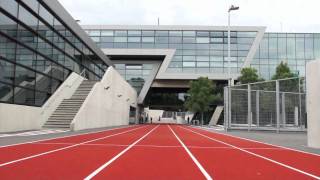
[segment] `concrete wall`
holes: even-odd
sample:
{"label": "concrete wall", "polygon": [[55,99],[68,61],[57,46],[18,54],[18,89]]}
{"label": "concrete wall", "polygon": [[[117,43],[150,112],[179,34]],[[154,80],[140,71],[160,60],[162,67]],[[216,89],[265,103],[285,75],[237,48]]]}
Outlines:
{"label": "concrete wall", "polygon": [[308,140],[308,146],[315,148],[320,148],[320,98],[319,94],[320,90],[320,60],[315,60],[317,61],[312,61],[307,63],[306,71],[307,99],[307,108]]}
{"label": "concrete wall", "polygon": [[9,132],[31,130],[40,129],[45,122],[52,113],[56,108],[62,101],[64,99],[70,98],[80,84],[84,80],[81,76],[75,73],[72,73],[56,91],[47,101],[42,107],[38,107],[10,104],[0,103],[0,133]]}
{"label": "concrete wall", "polygon": [[103,78],[100,82],[96,83],[81,107],[79,111],[72,122],[71,126],[73,130],[78,130],[92,128],[112,126],[123,125],[129,125],[129,116],[130,106],[135,107],[137,106],[137,93],[121,76],[113,67],[109,67],[105,74]]}
{"label": "concrete wall", "polygon": [[41,126],[39,122],[39,118],[38,118],[41,111],[41,107],[36,107],[20,105],[8,104],[0,103],[0,133],[7,132],[19,131],[28,130],[39,129]]}

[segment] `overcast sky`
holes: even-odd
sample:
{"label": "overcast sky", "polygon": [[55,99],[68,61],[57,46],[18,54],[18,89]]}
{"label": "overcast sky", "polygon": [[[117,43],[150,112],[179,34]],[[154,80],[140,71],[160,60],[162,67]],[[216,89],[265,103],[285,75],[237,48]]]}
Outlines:
{"label": "overcast sky", "polygon": [[91,24],[122,25],[156,25],[159,16],[161,25],[217,25],[215,26],[227,25],[227,8],[232,4],[240,6],[240,10],[232,12],[231,25],[248,26],[267,26],[267,31],[272,32],[320,32],[320,0],[59,0],[60,2],[75,19],[81,20],[80,24],[86,25]]}

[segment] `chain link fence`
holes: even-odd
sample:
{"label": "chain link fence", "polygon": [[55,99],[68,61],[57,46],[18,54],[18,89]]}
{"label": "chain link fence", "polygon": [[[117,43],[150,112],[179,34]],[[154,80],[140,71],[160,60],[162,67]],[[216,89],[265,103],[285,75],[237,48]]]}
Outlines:
{"label": "chain link fence", "polygon": [[306,101],[305,78],[290,78],[278,80],[268,81],[246,84],[224,87],[224,105],[225,109],[224,113],[224,122],[226,130],[229,129],[248,129],[286,131],[292,130],[295,131],[304,131],[306,128]]}

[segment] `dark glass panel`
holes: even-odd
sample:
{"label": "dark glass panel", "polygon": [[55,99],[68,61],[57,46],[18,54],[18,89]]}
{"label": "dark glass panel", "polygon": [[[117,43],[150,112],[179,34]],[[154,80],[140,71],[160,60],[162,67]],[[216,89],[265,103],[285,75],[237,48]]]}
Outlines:
{"label": "dark glass panel", "polygon": [[34,105],[35,101],[35,91],[33,90],[26,89],[19,87],[15,87],[14,90],[14,103],[18,104],[33,105]]}
{"label": "dark glass panel", "polygon": [[0,81],[9,83],[13,83],[14,77],[14,66],[13,64],[6,61],[0,59]]}
{"label": "dark glass panel", "polygon": [[13,89],[12,85],[5,84],[0,82],[0,102],[4,102],[11,103],[13,102]]}
{"label": "dark glass panel", "polygon": [[33,90],[35,83],[35,72],[33,71],[20,66],[16,65],[15,72],[15,85],[21,86],[24,87],[32,88]]}

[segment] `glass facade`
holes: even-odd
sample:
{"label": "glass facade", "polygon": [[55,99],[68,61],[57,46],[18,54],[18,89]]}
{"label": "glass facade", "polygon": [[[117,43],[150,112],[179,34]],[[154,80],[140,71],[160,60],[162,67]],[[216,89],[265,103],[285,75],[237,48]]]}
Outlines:
{"label": "glass facade", "polygon": [[36,106],[41,106],[55,91],[59,86],[68,76],[72,72],[80,73],[85,70],[87,77],[94,80],[100,79],[104,73],[107,66],[90,48],[85,42],[81,39],[58,17],[40,0],[17,1],[13,0],[1,0],[0,3],[0,102]]}
{"label": "glass facade", "polygon": [[[97,44],[100,48],[139,48],[172,49],[176,49],[174,57],[166,71],[169,73],[171,72],[192,73],[226,73],[228,70],[227,47],[227,31],[185,30],[141,30],[143,29],[129,30],[93,29],[91,30],[86,30],[89,35]],[[230,64],[231,72],[237,73],[242,66],[256,36],[257,32],[237,32],[233,31],[231,34],[231,62]]]}
{"label": "glass facade", "polygon": [[115,67],[120,74],[124,77],[131,86],[136,89],[137,93],[139,94],[145,82],[149,76],[153,68],[153,64],[146,64],[148,63],[142,64],[120,64],[114,63]]}
{"label": "glass facade", "polygon": [[251,64],[251,66],[257,69],[264,78],[270,79],[275,72],[276,66],[282,61],[286,61],[290,67],[292,71],[300,75],[301,76],[305,76],[305,68],[308,61],[320,58],[320,34],[318,33],[265,33],[264,36],[259,45],[259,47]]}
{"label": "glass facade", "polygon": [[[227,44],[227,31],[197,30],[181,30],[157,30],[155,26],[155,30],[134,29],[122,30],[112,29],[87,29],[86,31],[93,39],[100,48],[139,48],[172,49],[176,49],[175,54],[166,72],[171,73],[215,73],[228,73]],[[305,76],[305,66],[306,62],[320,57],[320,33],[264,33],[263,38],[258,44],[258,48],[251,62],[251,66],[257,69],[261,76],[266,79],[270,79],[274,73],[277,65],[282,61],[287,61],[293,72],[297,73],[301,76]],[[239,73],[240,70],[257,35],[257,31],[231,31],[231,60],[230,67],[232,73]]]}

